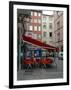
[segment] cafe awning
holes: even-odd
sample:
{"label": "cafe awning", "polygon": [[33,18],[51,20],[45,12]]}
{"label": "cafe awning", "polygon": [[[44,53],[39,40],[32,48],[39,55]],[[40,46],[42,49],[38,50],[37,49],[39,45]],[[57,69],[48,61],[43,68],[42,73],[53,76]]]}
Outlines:
{"label": "cafe awning", "polygon": [[46,44],[40,41],[27,36],[23,35],[22,37],[24,41],[27,41],[25,42],[30,43],[37,46],[41,47],[41,48],[53,50],[57,48],[56,47]]}

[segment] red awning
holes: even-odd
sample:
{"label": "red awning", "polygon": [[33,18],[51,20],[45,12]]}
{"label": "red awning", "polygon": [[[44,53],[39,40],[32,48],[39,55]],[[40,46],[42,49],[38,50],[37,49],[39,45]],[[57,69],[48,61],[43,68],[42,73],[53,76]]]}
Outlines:
{"label": "red awning", "polygon": [[54,50],[55,48],[56,50],[56,47],[46,44],[40,41],[27,36],[23,36],[25,35],[22,36],[23,40],[27,42],[41,47],[41,48]]}

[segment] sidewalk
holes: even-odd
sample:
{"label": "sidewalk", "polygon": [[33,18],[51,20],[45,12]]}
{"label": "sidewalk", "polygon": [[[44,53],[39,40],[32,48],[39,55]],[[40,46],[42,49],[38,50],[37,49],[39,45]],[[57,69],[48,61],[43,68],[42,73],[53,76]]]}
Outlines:
{"label": "sidewalk", "polygon": [[57,78],[62,78],[63,76],[63,60],[57,60],[59,59],[56,60],[57,66],[57,68],[55,63],[54,63],[46,68],[47,69],[43,68],[42,69],[40,68],[35,69],[31,69],[24,71],[26,70],[22,70],[18,71],[17,76],[18,74],[17,79],[20,80],[30,80],[43,79],[50,79],[54,78],[52,79]]}

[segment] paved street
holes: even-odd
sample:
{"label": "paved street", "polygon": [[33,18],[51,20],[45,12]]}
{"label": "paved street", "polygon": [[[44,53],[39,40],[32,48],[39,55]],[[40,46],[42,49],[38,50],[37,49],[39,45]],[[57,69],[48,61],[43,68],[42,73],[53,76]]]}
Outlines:
{"label": "paved street", "polygon": [[47,68],[41,68],[43,69],[39,68],[35,69],[23,70],[18,71],[17,75],[17,79],[20,80],[30,80],[43,79],[50,79],[54,78],[52,79],[57,78],[63,78],[63,60],[60,60],[56,59],[54,63],[51,65],[47,66]]}

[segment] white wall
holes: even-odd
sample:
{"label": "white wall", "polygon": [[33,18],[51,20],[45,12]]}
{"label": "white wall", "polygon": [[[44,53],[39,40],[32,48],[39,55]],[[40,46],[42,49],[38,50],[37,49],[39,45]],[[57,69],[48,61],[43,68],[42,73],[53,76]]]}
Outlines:
{"label": "white wall", "polygon": [[[8,74],[9,70],[8,72],[9,66],[8,68],[9,64],[9,57],[8,59],[9,55],[8,57],[9,51],[8,53],[9,48],[9,44],[8,46],[9,40],[8,41],[9,36],[8,38],[9,32],[9,13],[8,15],[9,11],[9,0],[0,0],[0,90],[8,90],[8,81],[9,75]],[[40,2],[47,3],[45,2],[50,3],[59,3],[64,4],[62,3],[66,4],[70,4],[71,5],[71,0],[20,0],[23,1],[27,1],[25,2],[29,1],[30,3],[30,1],[35,2]],[[34,88],[34,90],[36,90],[37,89],[37,90],[41,89],[44,90],[42,89],[48,90],[46,89],[50,90],[54,89],[57,90],[61,90],[59,89],[66,90],[71,90],[71,79],[70,81],[70,85],[68,86],[61,86],[55,87],[57,86],[51,87],[44,87],[46,88],[43,87],[39,88]],[[33,90],[33,88],[30,88],[29,90]],[[29,88],[25,89],[23,90],[28,90],[28,89]],[[71,16],[71,11],[70,14]],[[71,34],[70,36],[71,39]],[[71,76],[71,71],[70,74]],[[70,7],[71,10],[71,6]],[[71,33],[71,31],[69,32]],[[71,43],[70,44],[71,46]],[[71,51],[71,48],[70,49]],[[71,61],[70,62],[71,64]],[[71,69],[71,66],[70,67]]]}

